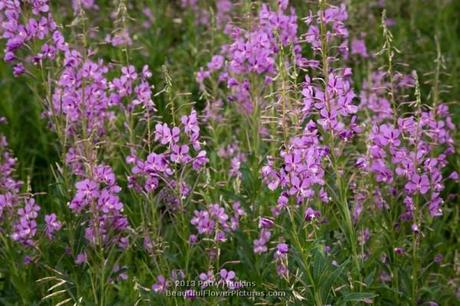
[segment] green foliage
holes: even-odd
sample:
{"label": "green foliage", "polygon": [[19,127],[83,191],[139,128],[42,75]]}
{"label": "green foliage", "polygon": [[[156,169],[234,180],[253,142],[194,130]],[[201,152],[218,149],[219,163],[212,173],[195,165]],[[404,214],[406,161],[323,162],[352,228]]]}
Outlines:
{"label": "green foliage", "polygon": [[[378,238],[365,247],[373,250],[369,258],[362,260],[366,251],[358,242],[358,233],[365,227],[352,225],[347,197],[348,183],[336,173],[333,183],[340,187],[336,198],[344,200],[325,209],[331,218],[330,223],[320,228],[315,224],[304,225],[302,213],[292,211],[283,231],[292,249],[289,266],[294,267],[288,279],[280,278],[273,270],[273,255],[254,255],[252,241],[258,237],[256,215],[250,215],[244,220],[254,231],[238,231],[227,246],[237,252],[231,257],[223,251],[217,267],[208,261],[207,253],[213,246],[211,242],[189,249],[190,222],[162,210],[159,198],[147,199],[128,192],[122,195],[130,221],[153,237],[163,236],[163,240],[154,240],[155,255],[141,253],[143,236],[135,229],[131,235],[135,245],[132,251],[120,254],[110,250],[95,251],[87,267],[81,269],[74,265],[74,254],[68,255],[67,249],[81,251],[85,233],[69,227],[59,234],[72,245],[57,245],[47,250],[40,250],[43,263],[24,266],[21,252],[0,232],[0,305],[328,305],[397,305],[407,305],[413,302],[411,298],[413,259],[411,255],[396,257],[391,246],[409,242],[411,237],[397,234],[389,228],[399,216],[397,212],[370,216],[362,222],[373,227]],[[160,0],[156,1],[130,1],[124,17],[127,24],[135,26],[133,48],[110,48],[94,42],[103,40],[104,28],[116,29],[120,24],[106,17],[124,1],[100,1],[98,12],[88,12],[85,17],[89,27],[96,24],[99,30],[92,44],[106,61],[119,65],[133,64],[138,67],[148,64],[152,68],[155,99],[158,115],[168,122],[176,121],[192,107],[203,111],[206,98],[201,95],[195,79],[197,73],[225,41],[225,37],[216,26],[209,27],[197,26],[192,12],[181,9],[177,1]],[[392,43],[400,52],[396,57],[395,68],[407,72],[413,69],[419,73],[422,95],[435,103],[442,101],[450,103],[456,122],[460,122],[460,108],[456,105],[460,92],[460,39],[459,1],[393,1],[387,0],[387,16],[395,20]],[[29,190],[47,192],[36,197],[44,212],[57,212],[70,220],[67,204],[72,184],[59,165],[62,160],[62,148],[57,135],[48,128],[42,114],[39,81],[25,82],[25,75],[15,80],[6,64],[0,63],[0,116],[8,118],[8,126],[0,126],[19,162],[18,176],[27,184]],[[258,126],[253,118],[246,118],[248,127],[239,121],[213,126],[204,132],[207,143],[213,149],[208,154],[211,170],[197,178],[199,185],[194,191],[198,196],[185,204],[192,210],[204,203],[222,202],[229,207],[232,200],[241,202],[246,211],[253,206],[266,216],[278,196],[266,189],[259,176],[265,158],[251,153],[242,168],[242,178],[232,181],[223,169],[229,169],[228,161],[218,156],[217,151],[236,137],[250,139],[251,127]],[[420,301],[436,300],[440,305],[456,305],[458,301],[455,284],[459,284],[459,211],[457,198],[447,201],[441,218],[427,221],[429,225],[417,254],[420,269],[418,279]],[[158,274],[167,274],[174,269],[183,269],[188,274],[197,276],[205,265],[215,269],[223,267],[236,272],[239,279],[255,282],[254,291],[284,290],[288,296],[281,298],[271,297],[242,299],[213,297],[191,301],[180,298],[156,296],[149,291]],[[385,42],[380,25],[381,10],[365,0],[350,0],[350,30],[354,33],[367,32],[368,50],[380,51]],[[117,283],[109,281],[113,265],[129,265],[130,281]],[[357,62],[353,67],[356,88],[360,88],[372,68]],[[117,153],[130,151],[121,145],[113,148],[113,168],[121,173],[127,166]],[[77,17],[57,0],[56,8],[61,12],[60,22],[71,25]],[[154,24],[144,29],[141,25],[145,18],[141,12],[147,6],[154,14]],[[309,3],[294,1],[299,15],[306,16]],[[247,151],[258,151],[263,144],[248,141],[243,145]],[[460,160],[457,154],[451,158],[451,169],[460,169]],[[326,240],[334,242],[334,254],[325,253]],[[447,185],[447,193],[459,193],[458,184]],[[442,264],[432,263],[437,253],[445,256]],[[392,276],[389,282],[381,282],[382,272]],[[235,125],[242,125],[237,132],[228,128]],[[348,160],[340,160],[336,163],[346,167]],[[250,4],[237,7],[244,12]],[[391,253],[385,261],[380,257]],[[342,231],[333,230],[342,227]]]}

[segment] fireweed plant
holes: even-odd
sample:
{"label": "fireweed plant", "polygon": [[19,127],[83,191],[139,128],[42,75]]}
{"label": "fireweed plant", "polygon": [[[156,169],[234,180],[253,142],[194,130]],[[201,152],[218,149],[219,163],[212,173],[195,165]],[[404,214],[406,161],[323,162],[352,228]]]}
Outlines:
{"label": "fireweed plant", "polygon": [[[400,73],[395,65],[398,55],[385,13],[381,23],[383,47],[378,53],[366,47],[366,33],[354,33],[350,27],[349,8],[345,3],[270,1],[179,1],[162,6],[176,11],[174,22],[157,21],[166,12],[127,1],[71,1],[70,7],[44,0],[0,0],[3,58],[16,80],[27,83],[34,93],[31,103],[38,103],[54,143],[57,161],[49,166],[50,190],[33,190],[33,176],[19,177],[18,163],[3,134],[0,139],[0,302],[7,305],[68,305],[245,304],[342,305],[367,304],[390,305],[440,305],[458,303],[458,253],[437,251],[450,242],[448,228],[456,229],[455,195],[450,192],[459,176],[455,170],[455,123],[439,92],[439,77],[433,84],[435,93],[430,101],[423,95],[418,72],[408,69]],[[143,31],[185,23],[190,35],[198,35],[195,50],[211,40],[210,53],[191,52],[202,66],[183,78],[196,81],[183,87],[174,77],[179,73],[167,58],[164,65],[148,66],[152,52]],[[0,116],[0,123],[8,128],[8,120]]]}

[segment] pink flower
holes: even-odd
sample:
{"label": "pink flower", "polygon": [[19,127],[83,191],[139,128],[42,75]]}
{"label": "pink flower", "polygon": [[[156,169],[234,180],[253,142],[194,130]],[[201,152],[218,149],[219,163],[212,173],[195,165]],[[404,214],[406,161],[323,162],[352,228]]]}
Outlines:
{"label": "pink flower", "polygon": [[405,188],[408,192],[413,193],[417,192],[418,191],[422,194],[423,194],[427,193],[430,188],[430,183],[429,179],[427,175],[423,175],[421,176],[417,174],[414,174],[410,179],[410,181],[406,183]]}

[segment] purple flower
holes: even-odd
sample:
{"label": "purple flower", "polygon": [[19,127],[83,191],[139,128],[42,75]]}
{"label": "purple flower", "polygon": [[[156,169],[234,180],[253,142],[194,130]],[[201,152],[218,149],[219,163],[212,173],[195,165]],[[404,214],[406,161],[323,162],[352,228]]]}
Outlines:
{"label": "purple flower", "polygon": [[276,250],[274,255],[275,259],[278,259],[285,258],[289,250],[289,246],[285,243],[279,243],[276,248]]}
{"label": "purple flower", "polygon": [[201,282],[201,288],[203,289],[213,284],[215,280],[215,279],[214,275],[212,271],[209,271],[205,273],[200,273],[199,278]]}
{"label": "purple flower", "polygon": [[174,281],[181,280],[185,279],[185,274],[182,270],[178,269],[175,269],[171,271],[171,279]]}
{"label": "purple flower", "polygon": [[276,266],[276,271],[279,276],[283,277],[287,277],[289,272],[287,265],[286,265],[282,263]]}
{"label": "purple flower", "polygon": [[441,207],[440,207],[443,202],[438,193],[433,193],[432,196],[431,200],[428,203],[428,208],[431,216],[436,217],[440,216],[442,215],[442,211]]}
{"label": "purple flower", "polygon": [[253,241],[253,250],[255,254],[259,254],[267,252],[268,250],[267,244],[271,237],[271,232],[268,230],[264,228],[263,227],[261,231],[259,234],[259,238]]}
{"label": "purple flower", "polygon": [[23,261],[23,262],[25,265],[29,265],[33,263],[34,262],[32,257],[30,256],[26,256],[28,255],[24,256]]}
{"label": "purple flower", "polygon": [[370,232],[368,228],[363,228],[365,229],[360,230],[358,236],[358,240],[360,244],[360,245],[364,245],[369,240],[370,236]]}
{"label": "purple flower", "polygon": [[32,198],[30,199],[26,199],[24,208],[20,208],[17,213],[19,216],[27,220],[36,219],[38,216],[38,212],[41,208],[36,204],[34,199]]}
{"label": "purple flower", "polygon": [[175,144],[171,146],[171,156],[170,158],[172,162],[179,163],[188,163],[191,159],[191,158],[188,153],[189,153],[189,147],[186,145],[175,145]]}
{"label": "purple flower", "polygon": [[158,275],[157,277],[157,281],[156,283],[152,285],[152,290],[156,293],[162,293],[166,291],[168,286],[168,284],[166,278],[162,275]]}
{"label": "purple flower", "polygon": [[198,240],[198,237],[197,236],[192,234],[193,235],[190,235],[188,240],[191,245],[196,244]]}
{"label": "purple flower", "polygon": [[174,143],[178,142],[179,138],[180,132],[179,128],[175,127],[171,130],[166,123],[162,124],[158,123],[155,128],[155,141],[160,141],[160,143],[164,145],[167,144]]}
{"label": "purple flower", "polygon": [[387,124],[384,124],[380,126],[380,133],[377,137],[377,142],[383,146],[389,144],[392,146],[399,146],[401,142],[400,143],[399,137],[400,133],[398,130]]}
{"label": "purple flower", "polygon": [[84,252],[77,254],[75,261],[75,264],[80,265],[85,264],[83,263],[87,263],[87,254]]}
{"label": "purple flower", "polygon": [[410,179],[410,181],[405,185],[405,189],[409,192],[412,193],[419,192],[423,194],[427,193],[430,188],[430,183],[429,179],[427,175],[422,175],[414,174]]}
{"label": "purple flower", "polygon": [[308,207],[305,211],[305,220],[307,221],[311,221],[320,217],[321,216],[320,212],[315,210],[310,207]]}
{"label": "purple flower", "polygon": [[193,160],[192,165],[193,169],[197,171],[201,169],[204,165],[206,165],[209,161],[207,157],[207,152],[203,150],[199,152]]}
{"label": "purple flower", "polygon": [[404,255],[405,253],[405,252],[404,248],[400,247],[395,247],[394,250],[395,253],[399,255]]}
{"label": "purple flower", "polygon": [[152,72],[151,72],[149,67],[148,65],[144,65],[142,71],[142,76],[144,79],[148,79],[152,77]]}
{"label": "purple flower", "polygon": [[25,69],[24,65],[21,63],[16,64],[13,68],[13,73],[15,77],[17,77],[25,73],[26,70]]}
{"label": "purple flower", "polygon": [[37,232],[37,224],[36,220],[38,216],[38,212],[40,208],[33,198],[26,198],[24,207],[17,210],[17,214],[19,218],[14,224],[13,228],[13,232],[11,234],[12,239],[19,242],[25,246],[32,246],[34,243],[33,237],[34,238]]}
{"label": "purple flower", "polygon": [[195,226],[199,234],[207,235],[208,236],[212,236],[216,241],[221,242],[226,241],[225,233],[231,230],[236,230],[238,227],[232,226],[232,222],[236,222],[234,218],[229,218],[229,215],[225,211],[224,207],[222,207],[218,204],[213,204],[209,206],[207,210],[200,210],[202,211],[194,210],[194,216],[191,221],[191,224]]}
{"label": "purple flower", "polygon": [[134,66],[130,65],[131,66],[123,67],[121,70],[122,74],[127,78],[133,80],[133,81],[137,79],[137,75],[136,70]]}
{"label": "purple flower", "polygon": [[118,196],[111,193],[107,189],[103,189],[98,199],[98,204],[102,212],[107,214],[108,213],[118,212],[122,210],[123,206],[118,197]]}
{"label": "purple flower", "polygon": [[459,180],[459,174],[455,171],[454,171],[447,177],[452,180],[457,181]]}
{"label": "purple flower", "polygon": [[235,279],[236,275],[234,271],[230,271],[225,269],[221,269],[219,273],[220,277],[220,282],[223,282],[224,285],[230,287],[228,288],[232,288],[233,285],[232,285]]}
{"label": "purple flower", "polygon": [[217,204],[212,204],[208,210],[211,216],[213,217],[222,224],[226,224],[224,223],[228,220],[228,216],[225,212],[225,209]]}
{"label": "purple flower", "polygon": [[352,40],[351,47],[351,54],[358,55],[364,58],[368,58],[369,57],[366,46],[365,41],[362,39],[358,39],[356,38]]}
{"label": "purple flower", "polygon": [[203,70],[202,67],[199,72],[196,73],[196,81],[200,84],[202,84],[205,79],[209,78],[211,74],[210,71]]}
{"label": "purple flower", "polygon": [[214,231],[215,223],[210,217],[208,212],[206,211],[194,211],[195,217],[191,219],[191,224],[195,225],[197,229],[200,234],[210,234]]}
{"label": "purple flower", "polygon": [[259,228],[268,229],[273,227],[274,225],[274,221],[271,219],[265,217],[261,217],[259,220]]}
{"label": "purple flower", "polygon": [[377,159],[372,163],[371,168],[371,170],[376,174],[376,178],[377,182],[390,183],[393,181],[393,175],[390,169],[389,170],[383,159]]}
{"label": "purple flower", "polygon": [[110,282],[119,281],[123,281],[128,279],[128,273],[126,272],[127,268],[125,265],[125,267],[121,267],[117,264],[115,264],[112,270],[113,273],[115,277],[115,281],[111,276],[109,279]]}
{"label": "purple flower", "polygon": [[98,181],[102,183],[104,183],[109,186],[113,186],[116,182],[115,175],[111,167],[103,165],[100,165],[95,168],[95,177],[96,175]]}
{"label": "purple flower", "polygon": [[263,239],[255,239],[253,243],[253,249],[255,254],[260,254],[266,252],[267,252],[268,249],[266,245],[267,243],[267,241]]}
{"label": "purple flower", "polygon": [[49,11],[48,0],[33,0],[32,3],[32,7],[33,7],[32,11],[35,15],[39,15],[41,13],[46,13]]}
{"label": "purple flower", "polygon": [[246,215],[246,213],[242,207],[241,208],[241,204],[238,200],[236,203],[235,201],[232,205],[233,211],[234,209],[235,216],[241,217]]}
{"label": "purple flower", "polygon": [[45,219],[46,227],[45,232],[49,239],[51,239],[53,238],[53,234],[58,231],[62,228],[62,223],[59,221],[58,220],[56,214],[52,213],[53,214],[45,215]]}
{"label": "purple flower", "polygon": [[89,179],[85,179],[76,183],[77,192],[74,197],[70,203],[69,207],[76,212],[81,212],[92,200],[97,198],[99,194],[99,187],[97,183]]}
{"label": "purple flower", "polygon": [[190,114],[190,115],[181,117],[181,123],[183,124],[185,133],[188,137],[194,149],[198,151],[201,147],[200,142],[199,144],[200,131],[197,114],[196,110],[192,110]]}
{"label": "purple flower", "polygon": [[210,72],[215,71],[220,69],[221,68],[222,68],[224,61],[224,57],[220,55],[216,55],[214,56],[213,56],[211,61],[208,64],[208,68]]}
{"label": "purple flower", "polygon": [[278,4],[281,10],[286,10],[288,7],[289,0],[278,0]]}
{"label": "purple flower", "polygon": [[263,167],[262,168],[261,173],[265,183],[266,183],[268,188],[273,191],[277,189],[280,183],[280,180],[277,174],[273,169],[271,163],[270,164]]}

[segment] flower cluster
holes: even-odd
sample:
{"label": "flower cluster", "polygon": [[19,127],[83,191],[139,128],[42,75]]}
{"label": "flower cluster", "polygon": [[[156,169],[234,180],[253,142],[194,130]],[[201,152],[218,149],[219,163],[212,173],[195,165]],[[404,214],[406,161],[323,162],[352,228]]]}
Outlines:
{"label": "flower cluster", "polygon": [[45,232],[46,235],[50,240],[53,239],[55,233],[59,231],[62,227],[62,223],[58,220],[56,214],[52,213],[53,214],[45,215],[45,225],[46,223]]}
{"label": "flower cluster", "polygon": [[[344,58],[348,58],[348,32],[345,22],[348,18],[348,14],[344,4],[339,7],[331,6],[323,10],[319,10],[316,16],[310,15],[307,19],[307,23],[309,28],[306,34],[306,40],[316,54],[321,54],[322,60],[311,59],[308,64],[314,74],[315,71],[320,74],[323,81],[318,82],[318,80],[306,75],[302,90],[303,100],[303,117],[309,117],[313,114],[318,113],[319,117],[316,122],[325,130],[340,136],[342,138],[349,139],[355,134],[360,132],[360,129],[356,122],[357,118],[358,106],[354,104],[355,93],[354,93],[351,81],[352,71],[350,67],[334,67],[333,59],[340,56]],[[329,55],[328,51],[332,46],[336,46],[338,50],[336,57]]]}
{"label": "flower cluster", "polygon": [[320,143],[318,130],[314,122],[310,121],[305,128],[302,135],[297,137],[292,138],[287,148],[280,153],[282,160],[282,164],[280,168],[276,169],[274,161],[269,159],[268,164],[263,167],[261,171],[264,180],[270,190],[275,190],[280,187],[283,191],[278,200],[278,206],[273,210],[274,215],[279,214],[280,210],[286,205],[289,197],[293,197],[298,203],[302,203],[306,200],[311,199],[317,194],[323,202],[328,202],[328,197],[323,187],[325,183],[324,157],[328,155],[329,149]]}
{"label": "flower cluster", "polygon": [[8,141],[4,135],[0,135],[0,174],[1,172],[0,181],[0,190],[2,194],[11,193],[18,193],[23,182],[18,181],[13,178],[13,175],[15,171],[15,166],[17,161],[8,147]]}
{"label": "flower cluster", "polygon": [[[305,76],[301,92],[303,99],[303,104],[300,112],[305,126],[300,134],[287,139],[284,147],[280,152],[279,158],[269,156],[267,163],[261,170],[262,177],[268,188],[274,191],[280,188],[281,192],[276,206],[272,210],[273,216],[278,216],[283,208],[287,205],[291,196],[299,205],[317,198],[324,203],[329,202],[329,197],[325,189],[326,182],[325,171],[330,162],[330,144],[336,139],[346,141],[361,132],[361,128],[357,123],[358,106],[354,103],[355,95],[351,80],[351,68],[345,67],[336,67],[332,59],[338,57],[344,58],[348,56],[348,31],[344,23],[348,16],[345,6],[331,6],[324,9],[320,9],[314,17],[311,13],[306,21],[309,28],[305,39],[319,59],[304,59],[305,67],[309,68],[310,73]],[[318,216],[318,212],[308,206],[305,216],[305,220],[310,221]],[[334,56],[328,52],[335,46],[339,53]],[[333,154],[341,154],[341,151],[334,151]]]}
{"label": "flower cluster", "polygon": [[35,238],[37,234],[37,220],[40,207],[31,196],[27,194],[23,195],[19,192],[23,183],[14,178],[16,160],[8,147],[8,143],[4,135],[0,135],[0,231],[10,234],[11,239],[20,243],[25,246],[33,246],[35,243]]}
{"label": "flower cluster", "polygon": [[351,54],[359,56],[365,59],[370,57],[369,56],[369,55],[364,38],[354,38],[351,43]]}
{"label": "flower cluster", "polygon": [[191,221],[191,224],[195,226],[199,234],[204,236],[211,237],[218,242],[223,242],[227,240],[226,233],[238,230],[240,218],[246,215],[245,211],[241,207],[239,201],[232,204],[233,212],[233,216],[229,217],[224,208],[218,204],[212,204],[205,210],[194,210],[194,216]]}
{"label": "flower cluster", "polygon": [[85,232],[86,239],[93,244],[115,244],[122,248],[126,248],[128,241],[125,232],[128,226],[128,220],[123,214],[123,205],[119,198],[118,194],[121,189],[116,183],[115,175],[110,167],[105,165],[99,165],[94,168],[93,178],[89,179],[85,179],[76,183],[76,194],[69,204],[70,209],[74,212],[78,214],[86,212],[90,216],[90,220]]}
{"label": "flower cluster", "polygon": [[234,271],[229,270],[225,269],[221,269],[219,272],[220,279],[218,283],[219,284],[231,290],[236,289],[240,287],[240,283],[237,281],[236,274]]}
{"label": "flower cluster", "polygon": [[267,243],[268,243],[272,235],[271,230],[274,224],[274,221],[268,218],[262,217],[261,217],[259,221],[259,228],[261,229],[259,233],[259,238],[253,241],[253,250],[255,254],[259,254],[264,253],[268,251]]}
{"label": "flower cluster", "polygon": [[139,191],[150,193],[158,189],[162,181],[171,191],[180,191],[178,196],[184,197],[189,194],[190,188],[181,176],[181,170],[190,165],[193,170],[198,172],[205,166],[208,161],[206,151],[202,149],[202,144],[200,141],[200,130],[196,111],[192,110],[191,114],[182,116],[180,126],[169,127],[167,123],[157,123],[155,127],[154,139],[162,149],[158,153],[152,152],[148,154],[145,160],[139,158],[136,151],[132,150],[130,155],[126,158],[126,162],[132,165],[132,175],[128,178],[129,182],[129,187]]}
{"label": "flower cluster", "polygon": [[[440,104],[436,107],[427,111],[417,111],[412,115],[398,117],[394,124],[389,122],[374,125],[369,135],[368,154],[358,159],[358,164],[361,169],[371,172],[379,185],[393,197],[402,198],[406,208],[401,218],[405,220],[412,220],[417,201],[423,198],[432,217],[442,215],[441,205],[442,201],[440,195],[444,188],[443,170],[447,164],[447,157],[454,152],[454,141],[450,133],[455,129],[446,104]],[[383,207],[388,206],[383,197]],[[450,178],[457,178],[455,171]]]}
{"label": "flower cluster", "polygon": [[[53,162],[55,183],[44,199],[56,204],[68,202],[61,214],[51,212],[46,202],[31,193],[31,186],[38,186],[35,172],[26,185],[16,178],[16,161],[4,136],[0,135],[0,236],[8,238],[5,251],[7,262],[17,250],[38,255],[24,257],[24,264],[40,261],[47,275],[42,278],[43,269],[28,270],[51,287],[43,290],[49,298],[63,293],[61,278],[76,269],[86,270],[85,275],[70,275],[79,296],[88,296],[91,304],[113,304],[112,296],[124,304],[139,297],[156,303],[173,285],[188,288],[180,293],[187,299],[198,299],[194,278],[202,289],[220,285],[229,290],[241,289],[243,276],[253,281],[254,291],[268,284],[288,286],[301,300],[312,300],[321,305],[337,301],[373,302],[372,296],[389,301],[393,296],[401,302],[423,303],[430,290],[420,291],[455,258],[439,247],[431,253],[430,244],[446,234],[436,229],[447,225],[450,217],[434,219],[451,210],[443,207],[448,181],[460,179],[449,160],[455,152],[454,123],[446,103],[433,93],[433,106],[423,105],[417,75],[394,72],[393,66],[364,75],[366,63],[379,57],[368,50],[364,39],[372,40],[371,34],[348,32],[348,12],[345,5],[331,5],[319,0],[318,10],[305,18],[306,33],[298,34],[299,17],[287,0],[240,4],[227,0],[206,1],[202,0],[161,1],[168,14],[120,0],[117,11],[105,10],[101,1],[75,0],[61,11],[73,13],[71,27],[63,27],[54,21],[50,0],[0,0],[0,31],[5,42],[4,61],[12,65],[15,77],[25,73],[35,78],[33,89],[42,96],[43,117],[47,120],[58,152],[36,166]],[[164,87],[156,92],[149,66],[132,66],[139,51],[130,44],[147,42],[128,27],[128,9],[141,13],[139,27],[151,28],[157,33],[176,33],[171,41],[187,47],[203,38],[167,30],[191,25],[193,18],[209,30],[214,11],[218,28],[212,30],[213,43],[228,39],[198,72],[195,84],[175,70],[172,78],[164,65]],[[94,28],[113,23],[117,28],[98,37]],[[89,22],[90,10],[110,19],[99,24]],[[109,44],[120,49],[98,50],[101,36]],[[47,254],[61,247],[71,260]],[[192,51],[187,53],[199,64],[204,53]],[[6,274],[24,279],[13,264]],[[410,277],[394,279],[394,271],[411,272]],[[411,97],[414,87],[416,102],[401,103],[402,96]],[[172,68],[191,61],[178,59],[171,57]],[[139,285],[154,274],[151,289]],[[380,275],[380,282],[396,287],[384,291],[377,278],[368,275]],[[63,245],[47,248],[45,244],[58,239]],[[435,225],[429,236],[424,231],[427,223]],[[352,287],[364,278],[369,285]],[[150,61],[157,64],[163,57],[158,54]],[[188,97],[200,99],[196,104],[187,103]],[[158,50],[171,50],[171,46],[159,45]],[[256,267],[256,277],[245,270]],[[298,282],[297,273],[309,276]],[[324,283],[324,275],[335,276]],[[429,252],[428,261],[419,255]],[[6,288],[18,288],[8,281]],[[151,51],[148,43],[141,49]],[[216,296],[210,303],[223,300]],[[388,40],[383,48],[392,48]],[[170,271],[172,266],[185,269]]]}
{"label": "flower cluster", "polygon": [[287,263],[289,247],[288,244],[284,243],[279,243],[276,248],[274,255],[274,259],[276,263],[277,267],[276,272],[277,270],[277,274],[285,278],[288,274],[288,265]]}
{"label": "flower cluster", "polygon": [[[106,133],[108,124],[113,124],[116,117],[115,113],[132,113],[139,105],[147,116],[155,110],[151,96],[151,88],[147,80],[151,77],[151,73],[146,65],[139,74],[133,66],[121,67],[121,76],[109,80],[106,75],[113,70],[113,65],[106,65],[100,60],[92,60],[93,51],[89,50],[82,52],[70,47],[59,30],[49,10],[48,1],[34,1],[30,3],[32,12],[35,17],[23,21],[26,15],[22,10],[27,8],[28,3],[22,7],[18,1],[5,1],[0,8],[6,17],[6,22],[2,23],[4,36],[7,40],[7,48],[5,52],[5,61],[10,62],[16,61],[19,49],[28,49],[26,45],[42,43],[41,51],[33,56],[33,63],[39,63],[46,59],[56,60],[62,67],[58,74],[57,80],[52,82],[52,100],[45,114],[50,118],[55,130],[73,139],[72,145],[67,151],[66,162],[78,180],[76,184],[76,193],[69,205],[72,211],[78,214],[84,213],[90,217],[84,234],[92,244],[111,243],[123,248],[127,246],[127,239],[124,233],[129,224],[123,213],[123,206],[118,195],[121,189],[116,183],[115,175],[110,166],[98,162],[95,145]],[[46,215],[46,233],[49,238],[62,226],[55,215]],[[93,1],[78,2],[73,3],[76,9],[96,7]],[[187,131],[196,144],[197,132]],[[35,214],[24,213],[24,218],[31,219]],[[26,208],[34,208],[32,201]],[[21,62],[14,67],[16,73],[18,66]]]}
{"label": "flower cluster", "polygon": [[156,293],[163,293],[174,283],[178,281],[184,280],[186,275],[183,271],[179,269],[180,270],[172,270],[170,274],[170,279],[168,280],[165,276],[160,274],[156,277],[157,281],[156,283],[152,285],[152,291]]}
{"label": "flower cluster", "polygon": [[223,288],[233,290],[242,287],[242,283],[237,280],[235,272],[230,270],[225,269],[221,269],[216,276],[212,270],[205,272],[199,274],[199,278],[201,285],[202,289],[206,288],[210,286],[219,286]]}
{"label": "flower cluster", "polygon": [[415,84],[414,76],[410,75],[406,75],[399,73],[394,73],[393,80],[389,80],[390,78],[388,72],[378,70],[372,72],[369,80],[364,80],[360,94],[360,102],[359,109],[367,109],[371,112],[371,116],[369,124],[379,124],[387,119],[391,119],[395,116],[393,106],[387,95],[389,87],[398,92],[402,92],[407,89],[413,88]]}
{"label": "flower cluster", "polygon": [[[13,69],[14,75],[18,76],[22,74],[26,71],[24,64],[28,59],[30,55],[34,64],[40,63],[44,60],[55,60],[58,51],[66,51],[67,47],[64,41],[63,35],[57,26],[50,12],[48,0],[30,1],[31,11],[31,18],[26,18],[27,14],[23,14],[21,2],[16,0],[0,1],[0,11],[4,16],[4,20],[1,26],[3,36],[6,40],[6,45],[4,59],[6,62],[14,64]],[[40,44],[40,50],[33,54],[27,54],[33,50],[30,46]]]}
{"label": "flower cluster", "polygon": [[[355,134],[360,132],[360,128],[356,123],[356,115],[358,108],[353,101],[355,95],[351,85],[351,69],[347,68],[340,72],[336,71],[331,71],[327,77],[328,84],[324,90],[319,86],[313,84],[310,77],[306,76],[302,91],[304,107],[303,112],[305,117],[312,115],[313,110],[317,111],[320,117],[317,121],[324,130],[333,132],[345,139],[350,138]],[[343,119],[351,116],[351,121],[348,128]]]}
{"label": "flower cluster", "polygon": [[33,239],[37,232],[37,219],[40,208],[35,202],[34,198],[24,199],[24,207],[17,209],[17,215],[18,219],[14,225],[14,230],[11,236],[12,239],[21,243],[27,246],[31,246],[35,243]]}
{"label": "flower cluster", "polygon": [[[309,28],[306,34],[306,40],[312,47],[314,51],[320,52],[325,46],[324,44],[330,45],[337,44],[340,54],[345,57],[348,57],[349,52],[348,41],[349,33],[345,23],[348,18],[348,13],[345,4],[341,4],[340,6],[329,6],[325,8],[321,8],[314,16],[310,11],[310,15],[307,17],[306,21]],[[324,33],[322,33],[322,27],[326,28]]]}
{"label": "flower cluster", "polygon": [[204,80],[211,77],[213,73],[218,73],[218,79],[230,92],[229,101],[236,101],[243,112],[252,113],[254,107],[250,92],[252,87],[257,84],[251,84],[250,75],[255,74],[263,77],[263,82],[270,84],[277,71],[277,65],[276,61],[282,48],[293,47],[297,59],[300,63],[301,59],[297,35],[297,17],[293,9],[287,14],[287,5],[284,0],[278,11],[273,11],[264,3],[261,8],[257,20],[251,29],[243,29],[230,24],[226,28],[226,33],[231,37],[231,43],[223,46],[220,53],[213,56],[206,69],[202,69],[197,75],[197,80],[204,88]]}
{"label": "flower cluster", "polygon": [[[67,123],[66,132],[71,135],[75,134],[99,136],[105,133],[106,125],[115,119],[115,108],[131,112],[140,104],[148,113],[155,110],[151,95],[151,89],[147,79],[152,75],[146,65],[139,74],[133,66],[121,67],[121,76],[110,81],[105,77],[110,68],[101,61],[84,60],[79,52],[73,50],[65,53],[64,68],[57,82],[53,97],[53,104],[47,115],[62,115]],[[127,107],[122,101],[128,100]]]}
{"label": "flower cluster", "polygon": [[105,75],[109,70],[100,62],[84,61],[81,54],[74,50],[65,52],[64,69],[57,81],[55,90],[53,94],[53,102],[52,109],[49,110],[49,115],[61,115],[67,121],[66,133],[72,135],[76,134],[83,135],[90,135],[93,133],[100,136],[104,132],[106,121],[111,118],[109,108],[112,104],[107,94],[108,85]]}
{"label": "flower cluster", "polygon": [[[120,77],[109,81],[106,76],[111,67],[104,65],[101,60],[90,60],[91,55],[95,53],[88,49],[83,53],[69,46],[50,13],[48,0],[30,2],[33,17],[27,19],[19,1],[3,1],[0,10],[5,16],[6,20],[2,23],[3,37],[7,40],[4,60],[7,62],[16,63],[13,69],[17,76],[25,71],[24,62],[28,57],[18,55],[21,50],[30,52],[28,46],[38,44],[42,45],[40,51],[32,55],[33,63],[37,64],[47,60],[63,59],[61,64],[63,68],[58,77],[53,93],[51,106],[47,111],[47,116],[63,116],[66,123],[66,132],[73,135],[78,129],[83,135],[102,134],[107,121],[113,119],[112,107],[119,104],[125,97],[130,99],[130,111],[136,106],[141,105],[150,111],[155,109],[151,98],[151,88],[147,81],[151,73],[146,65],[138,75],[133,66],[122,67]],[[78,5],[88,8],[94,5],[92,1],[77,2]]]}

